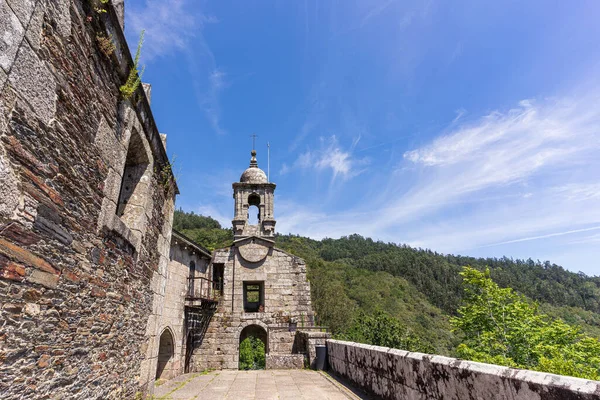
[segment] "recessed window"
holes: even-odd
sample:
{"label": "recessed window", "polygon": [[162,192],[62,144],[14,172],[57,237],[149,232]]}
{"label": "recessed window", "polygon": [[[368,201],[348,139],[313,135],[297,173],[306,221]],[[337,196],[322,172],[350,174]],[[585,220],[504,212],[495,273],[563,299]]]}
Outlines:
{"label": "recessed window", "polygon": [[147,197],[148,187],[148,178],[143,179],[151,173],[150,162],[140,135],[135,129],[131,136],[125,163],[116,213],[129,228],[138,228],[137,224],[140,218],[145,212],[145,202]]}
{"label": "recessed window", "polygon": [[196,265],[194,261],[190,261],[189,268],[189,273],[188,284],[189,282],[188,288],[189,288],[188,292],[188,296],[191,297],[195,297],[195,277]]}
{"label": "recessed window", "polygon": [[260,312],[264,311],[264,282],[244,282],[244,312]]}

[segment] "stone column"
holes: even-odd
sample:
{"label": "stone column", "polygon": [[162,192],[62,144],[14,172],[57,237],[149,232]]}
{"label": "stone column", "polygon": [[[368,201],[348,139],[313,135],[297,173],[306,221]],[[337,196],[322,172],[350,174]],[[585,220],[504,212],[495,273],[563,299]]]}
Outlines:
{"label": "stone column", "polygon": [[125,20],[124,14],[125,0],[112,0],[112,3],[118,17],[120,25],[124,32],[124,18]]}

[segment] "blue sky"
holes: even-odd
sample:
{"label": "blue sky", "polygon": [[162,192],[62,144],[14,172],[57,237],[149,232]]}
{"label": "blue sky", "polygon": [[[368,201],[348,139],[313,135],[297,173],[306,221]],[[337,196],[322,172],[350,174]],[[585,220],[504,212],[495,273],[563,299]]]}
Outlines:
{"label": "blue sky", "polygon": [[315,238],[338,237],[352,233],[449,253],[479,256],[503,256],[549,260],[572,270],[600,276],[600,88],[598,78],[600,62],[600,4],[594,1],[497,1],[260,1],[128,0],[126,4],[126,34],[133,49],[141,29],[147,30],[143,49],[144,81],[152,84],[152,108],[160,131],[168,134],[168,153],[174,161],[181,194],[176,203],[185,210],[210,215],[229,227],[233,209],[231,185],[249,164],[250,135],[256,133],[259,166],[267,170],[266,143],[271,144],[270,177],[277,184],[275,210],[279,233],[297,233]]}

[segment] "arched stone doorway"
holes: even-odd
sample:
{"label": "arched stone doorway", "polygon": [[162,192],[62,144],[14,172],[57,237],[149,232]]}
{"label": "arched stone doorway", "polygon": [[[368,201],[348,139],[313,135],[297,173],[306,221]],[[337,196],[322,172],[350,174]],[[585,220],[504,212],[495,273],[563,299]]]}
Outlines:
{"label": "arched stone doorway", "polygon": [[174,376],[173,372],[174,350],[174,339],[172,334],[169,329],[165,329],[160,337],[159,346],[157,366],[156,377],[155,379],[169,379]]}
{"label": "arched stone doorway", "polygon": [[241,331],[239,339],[239,369],[265,369],[265,356],[268,351],[268,335],[266,330],[259,325],[248,325]]}

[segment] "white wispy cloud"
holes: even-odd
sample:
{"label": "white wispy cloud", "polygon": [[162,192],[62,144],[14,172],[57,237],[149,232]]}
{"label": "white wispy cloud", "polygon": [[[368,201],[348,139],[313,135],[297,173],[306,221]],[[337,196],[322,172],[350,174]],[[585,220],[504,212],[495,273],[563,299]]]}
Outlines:
{"label": "white wispy cloud", "polygon": [[[355,232],[383,240],[407,243],[444,252],[470,252],[479,248],[558,240],[567,244],[571,238],[600,228],[600,156],[600,96],[593,94],[558,99],[528,100],[507,111],[495,111],[461,126],[450,121],[449,128],[432,141],[405,153],[395,172],[384,177],[388,182],[378,197],[367,198],[352,210],[330,212],[325,216],[313,209],[289,205],[291,224],[293,231],[319,237],[334,237]],[[309,151],[296,161],[300,165],[314,165],[319,157]],[[343,166],[347,158],[337,157],[338,164]],[[329,151],[329,158],[336,158],[336,151]],[[577,239],[595,241],[597,236]]]}
{"label": "white wispy cloud", "polygon": [[394,207],[404,207],[417,201],[424,208],[486,189],[527,182],[535,177],[542,178],[544,174],[549,174],[548,178],[560,179],[559,172],[580,165],[585,160],[593,161],[600,142],[598,130],[600,119],[600,111],[594,110],[600,103],[599,98],[587,98],[578,100],[550,100],[539,104],[529,101],[522,101],[519,107],[505,113],[494,112],[469,125],[462,126],[438,138],[430,144],[405,153],[404,159],[420,168],[420,172],[430,179],[424,179],[398,202]]}
{"label": "white wispy cloud", "polygon": [[221,121],[221,115],[220,96],[223,90],[226,86],[226,74],[222,70],[215,68],[208,74],[208,84],[203,86],[206,88],[199,88],[203,85],[196,84],[200,103],[214,131],[219,134],[225,134],[226,132],[222,126]]}
{"label": "white wispy cloud", "polygon": [[544,239],[551,238],[559,236],[571,235],[573,234],[586,232],[600,230],[600,226],[594,226],[594,227],[578,229],[564,231],[562,232],[556,232],[543,235],[532,236],[519,238],[497,243],[492,243],[488,245],[481,247],[489,247],[502,245],[523,242],[534,240]]}
{"label": "white wispy cloud", "polygon": [[280,174],[284,174],[289,172],[294,169],[325,171],[330,171],[332,174],[332,183],[339,177],[342,179],[348,179],[357,175],[364,171],[364,167],[370,162],[367,158],[357,158],[353,156],[352,151],[359,139],[355,139],[350,149],[344,150],[340,145],[337,136],[333,135],[327,138],[321,137],[319,141],[319,148],[307,151],[299,155],[291,167],[283,164]]}
{"label": "white wispy cloud", "polygon": [[169,55],[177,51],[185,50],[200,31],[204,24],[218,22],[217,17],[203,14],[194,10],[193,3],[188,0],[147,0],[141,4],[128,3],[126,10],[126,28],[133,35],[145,30],[145,36],[142,59],[147,62],[159,57]]}

